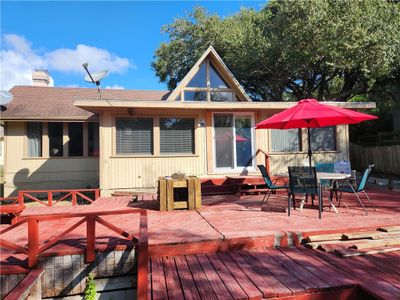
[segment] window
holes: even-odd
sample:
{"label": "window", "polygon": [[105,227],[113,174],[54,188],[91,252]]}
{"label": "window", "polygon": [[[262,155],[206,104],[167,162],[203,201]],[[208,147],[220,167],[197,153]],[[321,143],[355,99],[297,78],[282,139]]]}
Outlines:
{"label": "window", "polygon": [[205,91],[184,91],[184,95],[185,101],[207,101],[207,92]]}
{"label": "window", "polygon": [[28,122],[26,123],[27,129],[27,137],[28,141],[27,150],[28,157],[41,157],[42,155],[42,123],[40,122]]}
{"label": "window", "polygon": [[48,125],[49,148],[49,153],[50,157],[54,157],[63,156],[63,123],[61,122],[49,122]]}
{"label": "window", "polygon": [[207,76],[206,72],[207,64],[206,62],[203,62],[200,66],[198,71],[197,72],[190,81],[187,86],[188,87],[202,87],[206,88],[207,86],[207,80],[206,82]]}
{"label": "window", "polygon": [[301,131],[298,129],[291,129],[285,130],[271,129],[271,152],[294,152],[301,151],[301,145],[300,141]]}
{"label": "window", "polygon": [[181,153],[194,154],[194,119],[190,119],[182,118],[184,119],[172,118],[160,118],[160,153],[164,154],[173,153]]}
{"label": "window", "polygon": [[[189,82],[183,91],[183,97],[184,101],[204,101],[227,102],[238,101],[236,95],[209,60],[205,60],[200,66],[197,72]],[[178,101],[182,99],[180,97],[175,100]]]}
{"label": "window", "polygon": [[153,154],[153,120],[150,118],[130,118],[132,119],[116,118],[116,154]]}
{"label": "window", "polygon": [[329,126],[331,127],[312,128],[310,129],[311,149],[314,151],[335,151],[336,149],[336,127],[334,126]]}
{"label": "window", "polygon": [[90,122],[89,124],[88,122],[88,155],[91,156],[98,156],[99,154],[99,123]]}
{"label": "window", "polygon": [[83,156],[83,123],[79,122],[75,122],[71,123],[68,123],[68,135],[69,139],[68,144],[68,155],[71,156]]}
{"label": "window", "polygon": [[214,114],[214,145],[215,165],[217,169],[234,169],[254,166],[253,165],[253,154],[252,120],[251,116],[236,114]]}

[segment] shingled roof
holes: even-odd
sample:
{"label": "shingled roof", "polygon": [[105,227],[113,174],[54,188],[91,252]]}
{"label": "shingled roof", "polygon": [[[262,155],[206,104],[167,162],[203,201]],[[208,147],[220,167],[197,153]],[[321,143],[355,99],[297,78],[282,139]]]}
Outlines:
{"label": "shingled roof", "polygon": [[[73,102],[78,99],[95,100],[99,98],[97,89],[93,88],[71,88],[49,87],[25,86],[15,86],[10,91],[14,96],[12,102],[7,105],[7,110],[1,113],[2,119],[84,119],[82,120],[93,118],[93,113],[74,106]],[[104,89],[103,94],[105,99],[115,99],[125,101],[158,101],[164,100],[170,95],[168,91],[123,90],[112,89]]]}

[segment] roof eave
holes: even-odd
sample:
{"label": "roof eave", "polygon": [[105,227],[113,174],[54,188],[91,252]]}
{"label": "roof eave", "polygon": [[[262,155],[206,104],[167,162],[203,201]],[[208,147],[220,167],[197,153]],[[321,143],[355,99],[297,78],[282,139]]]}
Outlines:
{"label": "roof eave", "polygon": [[[297,102],[205,102],[191,102],[169,101],[137,101],[115,100],[103,101],[105,100],[75,100],[74,105],[80,108],[93,112],[105,109],[116,108],[131,108],[154,109],[173,109],[196,110],[282,110],[293,106],[297,104]],[[376,107],[375,102],[323,102],[330,105],[352,109],[372,109]]]}

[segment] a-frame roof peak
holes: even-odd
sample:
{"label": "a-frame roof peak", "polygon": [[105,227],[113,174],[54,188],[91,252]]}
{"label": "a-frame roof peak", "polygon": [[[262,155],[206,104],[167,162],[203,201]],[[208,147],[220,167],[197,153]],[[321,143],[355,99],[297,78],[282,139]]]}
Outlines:
{"label": "a-frame roof peak", "polygon": [[171,100],[173,101],[180,97],[181,93],[187,86],[190,81],[196,74],[199,71],[201,64],[207,60],[209,60],[219,73],[223,80],[226,81],[235,94],[237,99],[244,102],[251,102],[251,100],[244,90],[240,84],[231,72],[211,44],[197,61],[191,69],[181,81],[179,84],[170,95],[167,100]]}

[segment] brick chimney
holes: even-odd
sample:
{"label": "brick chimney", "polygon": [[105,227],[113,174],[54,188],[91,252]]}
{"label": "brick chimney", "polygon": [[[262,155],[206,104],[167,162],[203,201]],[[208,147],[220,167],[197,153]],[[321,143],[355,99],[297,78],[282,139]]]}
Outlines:
{"label": "brick chimney", "polygon": [[37,86],[48,87],[50,82],[50,77],[47,70],[34,70],[33,74],[32,75],[32,84],[33,86]]}

